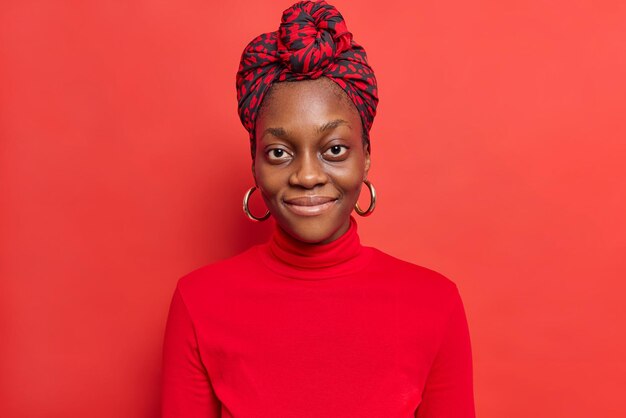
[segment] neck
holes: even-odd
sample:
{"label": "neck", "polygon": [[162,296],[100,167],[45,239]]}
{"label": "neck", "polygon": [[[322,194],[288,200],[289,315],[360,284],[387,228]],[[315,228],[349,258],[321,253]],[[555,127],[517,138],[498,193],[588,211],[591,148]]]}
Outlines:
{"label": "neck", "polygon": [[318,242],[310,242],[302,240],[290,234],[284,229],[279,225],[276,227],[280,229],[280,233],[288,239],[296,241],[300,241],[303,245],[303,247],[310,246],[316,246],[328,244],[334,241],[342,236],[350,229],[352,222],[355,222],[353,218],[349,217],[330,237]]}
{"label": "neck", "polygon": [[294,238],[277,225],[270,239],[263,248],[264,260],[269,268],[282,275],[300,279],[320,279],[334,277],[350,273],[363,268],[370,255],[368,248],[361,245],[356,221],[352,215],[348,222],[343,233],[338,233],[336,238],[331,241],[320,243],[308,243]]}

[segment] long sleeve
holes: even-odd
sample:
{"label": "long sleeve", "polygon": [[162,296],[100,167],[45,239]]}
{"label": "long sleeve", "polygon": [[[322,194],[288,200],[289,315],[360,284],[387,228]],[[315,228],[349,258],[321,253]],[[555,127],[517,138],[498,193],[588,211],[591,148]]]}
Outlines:
{"label": "long sleeve", "polygon": [[269,242],[252,246],[240,254],[201,267],[180,278],[172,299],[166,327],[163,354],[162,418],[275,418],[346,418],[350,417],[369,418],[475,418],[472,382],[472,360],[469,329],[459,291],[454,282],[437,272],[394,257],[374,248],[362,246],[352,217],[350,230],[332,242],[313,246],[296,239],[277,226]]}
{"label": "long sleeve", "polygon": [[167,321],[163,346],[161,396],[162,418],[216,418],[221,416],[221,406],[213,391],[208,374],[202,362],[200,357],[195,329],[188,310],[177,286],[172,299]]}
{"label": "long sleeve", "polygon": [[464,307],[456,284],[441,345],[429,373],[422,396],[422,401],[415,414],[416,418],[475,418],[475,410],[473,388],[472,354],[469,330]]}

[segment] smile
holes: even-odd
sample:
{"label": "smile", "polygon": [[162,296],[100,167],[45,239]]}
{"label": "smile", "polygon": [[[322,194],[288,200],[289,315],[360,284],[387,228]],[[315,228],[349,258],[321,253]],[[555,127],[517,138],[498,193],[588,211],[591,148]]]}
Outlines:
{"label": "smile", "polygon": [[294,199],[286,200],[284,202],[286,207],[295,214],[303,216],[315,216],[325,212],[334,206],[338,199],[327,197],[303,197]]}

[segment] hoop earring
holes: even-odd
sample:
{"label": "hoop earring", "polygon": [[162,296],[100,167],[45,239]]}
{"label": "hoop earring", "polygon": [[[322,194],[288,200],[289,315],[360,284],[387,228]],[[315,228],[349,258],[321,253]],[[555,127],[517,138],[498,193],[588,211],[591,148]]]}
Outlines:
{"label": "hoop earring", "polygon": [[248,216],[249,219],[259,222],[268,219],[270,215],[270,211],[268,210],[263,216],[259,218],[254,216],[250,211],[248,207],[248,201],[253,192],[258,188],[254,186],[248,190],[244,196],[243,203],[243,209],[244,213]]}
{"label": "hoop earring", "polygon": [[376,192],[372,184],[367,180],[362,181],[366,184],[370,192],[370,203],[367,210],[363,211],[359,206],[358,201],[355,205],[355,210],[359,215],[364,217],[368,216],[372,214],[375,208],[376,202]]}

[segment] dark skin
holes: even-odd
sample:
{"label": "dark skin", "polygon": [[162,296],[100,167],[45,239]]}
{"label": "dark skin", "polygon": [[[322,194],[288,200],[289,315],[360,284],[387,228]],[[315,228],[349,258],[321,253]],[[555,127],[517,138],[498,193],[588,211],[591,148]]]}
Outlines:
{"label": "dark skin", "polygon": [[323,77],[319,79],[277,83],[270,89],[257,116],[255,135],[256,140],[252,171],[256,184],[270,212],[280,227],[295,239],[312,244],[324,244],[334,241],[348,230],[350,223],[350,215],[359,196],[363,182],[367,177],[370,165],[370,156],[367,145],[363,140],[363,129],[359,113],[344,91],[331,80]]}

